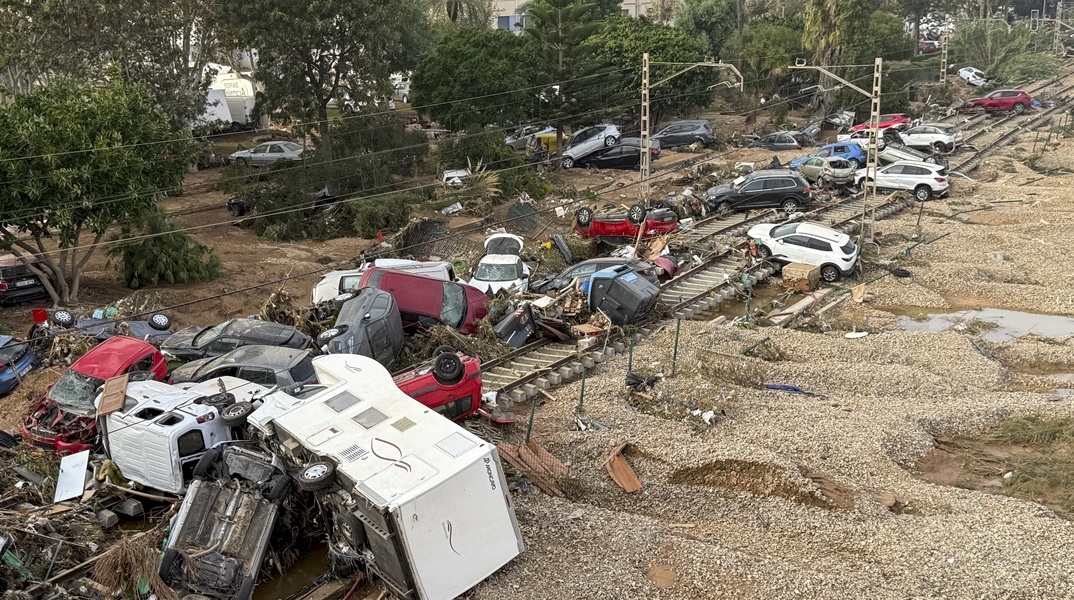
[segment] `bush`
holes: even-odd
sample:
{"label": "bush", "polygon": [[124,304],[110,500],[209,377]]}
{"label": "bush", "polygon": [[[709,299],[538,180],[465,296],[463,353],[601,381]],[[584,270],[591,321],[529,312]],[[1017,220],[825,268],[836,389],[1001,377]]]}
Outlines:
{"label": "bush", "polygon": [[166,215],[157,209],[146,215],[135,227],[125,226],[122,234],[111,239],[136,238],[132,241],[110,247],[106,251],[110,258],[118,259],[124,282],[131,290],[149,285],[204,282],[215,280],[219,275],[220,260],[211,249],[197,242],[184,233],[175,231],[175,227],[168,221]]}
{"label": "bush", "polygon": [[548,192],[541,194],[545,187],[539,180],[539,175],[535,167],[527,166],[524,156],[504,143],[501,135],[497,132],[475,131],[462,136],[445,140],[437,146],[436,155],[440,170],[468,168],[469,165],[483,164],[490,173],[496,173],[500,200],[516,197],[524,192],[536,199],[542,199]]}

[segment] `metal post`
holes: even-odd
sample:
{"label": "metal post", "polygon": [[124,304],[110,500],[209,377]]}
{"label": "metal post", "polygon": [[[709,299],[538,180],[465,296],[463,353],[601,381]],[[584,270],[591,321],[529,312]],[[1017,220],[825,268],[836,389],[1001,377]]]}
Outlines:
{"label": "metal post", "polygon": [[675,338],[673,356],[673,361],[672,376],[676,375],[677,365],[677,360],[679,345],[681,323],[681,319],[677,319],[676,331]]}
{"label": "metal post", "polygon": [[939,80],[941,85],[945,86],[947,85],[948,45],[948,36],[946,32],[941,35],[941,52],[940,75]]}
{"label": "metal post", "polygon": [[527,444],[530,440],[534,421],[535,414],[535,410],[538,402],[536,397],[533,397],[531,404],[531,410],[525,439],[526,439]]}
{"label": "metal post", "polygon": [[576,412],[581,413],[583,408],[586,378],[587,374],[587,370],[583,365],[581,380],[581,384],[579,400],[578,404],[576,408]]}
{"label": "metal post", "polygon": [[[878,166],[878,147],[880,104],[882,83],[882,58],[877,57],[874,62],[873,84],[871,98],[871,106],[869,126],[870,135],[867,157],[868,164],[866,173],[873,173],[873,178],[870,192],[873,200],[875,202],[877,191],[876,177]],[[866,234],[868,199],[863,199],[862,236],[863,241]]]}
{"label": "metal post", "polygon": [[640,142],[641,198],[647,207],[649,196],[649,179],[651,167],[651,153],[649,148],[650,132],[650,106],[649,53],[645,52],[642,58],[642,87],[641,94],[642,98],[640,118]]}
{"label": "metal post", "polygon": [[1031,153],[1031,155],[1035,154],[1038,140],[1040,135],[1040,131],[1039,129],[1035,131],[1035,134],[1033,146]]}
{"label": "metal post", "polygon": [[628,372],[632,372],[633,357],[634,343],[634,337],[635,336],[631,335],[629,344],[628,363]]}
{"label": "metal post", "polygon": [[923,212],[923,210],[925,203],[923,202],[919,202],[920,207],[919,209],[919,213],[917,219],[916,230],[920,232],[920,224]]}

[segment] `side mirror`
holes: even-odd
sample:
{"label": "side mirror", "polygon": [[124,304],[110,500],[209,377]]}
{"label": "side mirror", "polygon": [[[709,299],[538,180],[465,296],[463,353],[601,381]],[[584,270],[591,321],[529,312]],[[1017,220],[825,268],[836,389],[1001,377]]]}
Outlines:
{"label": "side mirror", "polygon": [[524,280],[529,279],[530,275],[529,273],[523,273],[520,278]]}

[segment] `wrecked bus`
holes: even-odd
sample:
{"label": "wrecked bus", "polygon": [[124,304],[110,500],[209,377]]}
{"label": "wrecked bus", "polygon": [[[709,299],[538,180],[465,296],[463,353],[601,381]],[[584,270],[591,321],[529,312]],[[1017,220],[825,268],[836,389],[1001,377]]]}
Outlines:
{"label": "wrecked bus", "polygon": [[453,600],[506,564],[524,549],[512,501],[496,448],[400,391],[385,368],[371,358],[354,355],[326,355],[313,360],[319,381],[328,387],[291,410],[275,418],[273,447],[294,466],[299,489],[316,493],[328,511],[329,547],[335,562],[380,578],[398,596],[426,600]]}

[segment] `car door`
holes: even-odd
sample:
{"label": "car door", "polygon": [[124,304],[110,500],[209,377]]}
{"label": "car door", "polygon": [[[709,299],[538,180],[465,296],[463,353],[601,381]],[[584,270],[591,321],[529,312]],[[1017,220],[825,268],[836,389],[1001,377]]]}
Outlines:
{"label": "car door", "polygon": [[689,139],[689,126],[679,124],[668,128],[672,130],[669,137],[668,146],[679,146],[689,144],[692,140]]}
{"label": "car door", "polygon": [[805,253],[808,246],[808,238],[801,235],[791,235],[778,239],[773,250],[775,256],[789,262],[802,262],[806,258]]}
{"label": "car door", "polygon": [[601,168],[614,168],[620,165],[623,154],[624,147],[621,146],[615,147],[603,152],[593,160],[594,166]]}
{"label": "car door", "polygon": [[268,148],[267,144],[262,146],[258,146],[251,150],[250,157],[250,165],[263,165],[268,163]]}
{"label": "car door", "polygon": [[762,205],[764,198],[764,188],[765,180],[761,179],[757,179],[743,184],[743,185],[734,196],[729,199],[734,208],[749,208]]}
{"label": "car door", "polygon": [[614,149],[620,151],[616,160],[615,167],[623,169],[628,169],[640,166],[640,148],[631,146],[625,147],[620,146]]}
{"label": "car door", "polygon": [[904,165],[892,165],[879,170],[877,177],[877,187],[885,189],[904,189],[904,183],[902,179],[904,169]]}
{"label": "car door", "polygon": [[807,237],[807,246],[801,250],[803,257],[802,263],[814,265],[820,265],[830,260],[832,255],[832,247],[830,242],[811,237]]}
{"label": "car door", "polygon": [[817,157],[813,157],[801,164],[798,169],[808,181],[816,181],[820,176],[825,160],[825,159]]}
{"label": "car door", "polygon": [[241,345],[239,340],[236,338],[228,336],[223,336],[214,340],[207,345],[207,351],[209,355],[218,356],[224,354],[233,350]]}
{"label": "car door", "polygon": [[773,134],[769,134],[759,139],[757,143],[757,147],[771,150],[775,148],[777,137]]}
{"label": "car door", "polygon": [[929,169],[922,167],[908,165],[903,167],[903,173],[901,177],[903,189],[912,190],[922,183],[931,184],[928,178],[932,173]]}

